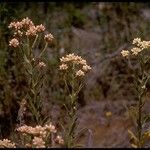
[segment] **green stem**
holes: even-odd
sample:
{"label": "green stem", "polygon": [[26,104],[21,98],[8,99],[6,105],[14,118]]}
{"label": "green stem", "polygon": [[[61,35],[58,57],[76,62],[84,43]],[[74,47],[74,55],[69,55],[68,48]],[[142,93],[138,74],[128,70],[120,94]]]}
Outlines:
{"label": "green stem", "polygon": [[142,130],[142,106],[141,108],[142,104],[142,98],[140,94],[139,98],[138,111],[138,141],[139,139],[138,147],[141,148],[142,144],[141,144]]}
{"label": "green stem", "polygon": [[27,55],[30,59],[31,61],[31,52],[32,54],[30,47],[30,42],[28,36],[27,39],[27,50],[28,54]]}
{"label": "green stem", "polygon": [[139,100],[138,105],[138,128],[137,126],[138,134],[138,148],[141,148],[142,146],[142,110],[143,104],[142,100],[143,90],[142,88],[144,80],[144,63],[142,62],[144,62],[141,56],[140,59],[140,64],[142,79],[142,83],[139,85],[140,87],[139,95],[138,100]]}
{"label": "green stem", "polygon": [[37,111],[33,102],[32,103],[32,99],[29,99],[29,101],[30,109],[33,115],[33,117],[36,121],[38,124],[39,117]]}
{"label": "green stem", "polygon": [[65,77],[64,75],[64,79],[66,92],[69,92],[69,88]]}
{"label": "green stem", "polygon": [[30,95],[29,102],[31,108],[31,111],[33,115],[33,117],[38,124],[39,120],[39,116],[38,111],[36,107],[36,104],[37,92],[34,86],[35,82],[34,84],[34,67],[32,62],[31,64],[31,62],[33,58],[33,54],[32,49],[33,49],[38,37],[37,35],[33,43],[31,48],[30,49],[30,45],[29,41],[30,42],[28,37],[27,37],[28,53],[29,60],[31,65],[30,68],[31,74],[29,74],[30,78],[30,85],[29,83],[30,88],[29,97]]}
{"label": "green stem", "polygon": [[[75,76],[76,75],[72,74],[72,80],[71,85],[72,83],[71,87],[72,85],[71,97],[70,95],[71,99],[71,103],[70,114],[70,123],[68,135],[68,143],[67,147],[70,148],[72,148],[74,140],[75,136],[74,138],[75,133],[76,123],[77,119],[76,114],[77,101],[76,103],[77,97],[75,89]],[[74,64],[73,63],[73,72],[75,68]]]}
{"label": "green stem", "polygon": [[37,34],[31,48],[33,49],[38,38],[38,36]]}
{"label": "green stem", "polygon": [[45,51],[48,45],[47,41],[45,45],[45,46],[41,53],[40,52],[39,59]]}

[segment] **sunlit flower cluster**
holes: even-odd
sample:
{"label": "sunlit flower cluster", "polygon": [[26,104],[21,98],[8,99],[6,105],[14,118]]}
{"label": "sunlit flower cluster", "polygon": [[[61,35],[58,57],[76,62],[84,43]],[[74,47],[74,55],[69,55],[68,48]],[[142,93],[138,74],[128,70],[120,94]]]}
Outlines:
{"label": "sunlit flower cluster", "polygon": [[37,24],[36,29],[37,32],[41,32],[45,31],[45,29],[44,25],[40,24],[42,25],[38,25]]}
{"label": "sunlit flower cluster", "polygon": [[150,41],[142,41],[141,38],[135,38],[132,43],[133,44],[136,46],[134,47],[129,51],[130,50],[122,50],[121,53],[123,57],[127,57],[131,54],[132,55],[137,55],[142,51],[145,49],[146,49],[150,48]]}
{"label": "sunlit flower cluster", "polygon": [[[23,135],[31,135],[33,136],[32,143],[35,146],[33,147],[39,148],[43,148],[47,147],[45,145],[46,140],[45,142],[46,139],[45,139],[49,133],[51,133],[56,134],[57,132],[56,128],[55,127],[52,123],[48,123],[50,124],[46,124],[45,126],[36,125],[38,126],[33,127],[25,125],[21,126],[22,127],[17,128],[17,131],[21,133]],[[55,139],[55,142],[61,144],[63,144],[63,140],[62,137],[57,135]],[[27,144],[26,146],[30,147],[31,146]]]}
{"label": "sunlit flower cluster", "polygon": [[133,44],[137,45],[137,46],[143,50],[144,49],[146,49],[150,47],[150,41],[141,41],[141,38],[137,38],[133,40]]}
{"label": "sunlit flower cluster", "polygon": [[81,70],[80,70],[76,72],[76,76],[84,76],[86,74]]}
{"label": "sunlit flower cluster", "polygon": [[135,38],[132,43],[133,44],[137,44],[139,46],[138,44],[141,43],[141,38]]}
{"label": "sunlit flower cluster", "polygon": [[17,30],[15,31],[13,36],[16,37],[17,36],[22,37],[23,36],[23,32],[19,30]]}
{"label": "sunlit flower cluster", "polygon": [[7,27],[10,28],[15,28],[13,29],[18,30],[22,28],[23,27],[23,23],[18,21],[16,22],[11,22],[9,26]]}
{"label": "sunlit flower cluster", "polygon": [[64,143],[64,141],[60,135],[57,135],[57,136],[55,140],[57,143],[62,144]]}
{"label": "sunlit flower cluster", "polygon": [[15,38],[13,38],[13,39],[9,41],[9,46],[16,47],[19,45],[19,41]]}
{"label": "sunlit flower cluster", "polygon": [[138,53],[142,51],[142,49],[137,47],[135,47],[131,49],[132,55],[138,55]]}
{"label": "sunlit flower cluster", "polygon": [[55,126],[50,123],[51,124],[45,125],[44,129],[45,127],[45,130],[50,131],[48,132],[56,133],[57,131],[55,127]]}
{"label": "sunlit flower cluster", "polygon": [[30,126],[25,125],[20,127],[16,130],[19,132],[26,134],[28,134],[36,136],[45,137],[46,133],[45,128],[43,128],[43,127],[39,125],[35,127],[32,127]]}
{"label": "sunlit flower cluster", "polygon": [[40,137],[34,137],[33,140],[33,144],[35,147],[36,148],[45,148],[45,141]]}
{"label": "sunlit flower cluster", "polygon": [[0,148],[16,148],[15,143],[14,143],[7,139],[2,139],[4,140],[0,140]]}
{"label": "sunlit flower cluster", "polygon": [[36,36],[37,34],[37,30],[35,26],[30,26],[28,30],[26,31],[26,35],[29,36]]}
{"label": "sunlit flower cluster", "polygon": [[44,39],[48,42],[51,42],[53,39],[54,38],[52,34],[49,34],[45,35]]}
{"label": "sunlit flower cluster", "polygon": [[24,26],[25,27],[33,26],[34,25],[32,21],[27,17],[25,18],[23,18],[21,22]]}
{"label": "sunlit flower cluster", "polygon": [[[16,38],[14,39],[18,41],[17,44],[10,44],[10,46],[15,47],[17,47],[19,44],[19,37],[20,37],[24,36],[22,35],[30,37],[36,37],[34,36],[38,35],[38,33],[46,31],[45,30],[45,26],[41,24],[36,26],[34,24],[28,17],[24,18],[21,21],[11,22],[8,27],[9,28],[14,30],[13,36]],[[52,34],[49,34],[45,35],[44,39],[48,42],[51,42],[53,39],[54,38]]]}
{"label": "sunlit flower cluster", "polygon": [[66,64],[62,64],[61,66],[60,64],[60,70],[64,70],[68,69],[68,66]]}
{"label": "sunlit flower cluster", "polygon": [[129,55],[129,51],[127,50],[122,50],[121,53],[123,57],[127,57]]}
{"label": "sunlit flower cluster", "polygon": [[40,61],[38,64],[39,69],[40,68],[42,68],[46,67],[46,64],[44,62]]}
{"label": "sunlit flower cluster", "polygon": [[90,70],[92,68],[88,65],[87,64],[86,60],[85,60],[80,56],[76,55],[73,53],[74,54],[69,54],[64,57],[60,58],[61,64],[59,67],[60,70],[66,70],[70,68],[71,67],[75,72],[76,76],[84,76],[86,72]]}

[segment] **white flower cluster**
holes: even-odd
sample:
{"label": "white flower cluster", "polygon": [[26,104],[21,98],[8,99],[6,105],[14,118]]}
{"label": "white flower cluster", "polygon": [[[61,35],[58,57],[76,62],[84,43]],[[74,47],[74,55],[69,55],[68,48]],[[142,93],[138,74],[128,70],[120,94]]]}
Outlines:
{"label": "white flower cluster", "polygon": [[54,38],[52,34],[47,34],[48,35],[45,35],[44,39],[46,40],[44,41],[51,42]]}
{"label": "white flower cluster", "polygon": [[[50,124],[46,124],[45,126],[36,125],[38,126],[33,127],[25,125],[21,126],[22,127],[16,128],[18,129],[16,130],[24,135],[31,135],[33,136],[32,143],[35,148],[44,148],[46,147],[45,142],[46,144],[46,139],[44,138],[47,138],[48,133],[57,133],[57,131],[55,127],[52,123],[48,123]],[[60,144],[63,144],[64,141],[61,136],[57,135],[55,141]],[[31,146],[28,142],[26,145],[28,147],[32,147],[32,144]]]}
{"label": "white flower cluster", "polygon": [[74,54],[69,54],[64,57],[60,58],[61,63],[62,63],[59,67],[60,70],[66,70],[70,68],[70,66],[71,68],[73,63],[75,67],[76,68],[73,68],[75,72],[76,76],[84,76],[86,72],[90,70],[92,68],[88,65],[87,64],[86,60],[85,60],[80,56],[76,55],[73,53]]}
{"label": "white flower cluster", "polygon": [[[9,44],[11,46],[16,48],[19,44],[19,42],[18,38],[23,36],[24,35],[28,36],[29,37],[33,37],[38,35],[38,33],[46,31],[45,30],[45,26],[41,24],[36,26],[34,24],[27,16],[25,19],[24,17],[21,21],[11,22],[9,26],[8,27],[8,28],[13,29],[14,29],[14,33],[13,35],[15,38],[10,41]],[[52,34],[49,34],[45,35],[44,39],[49,42],[51,42],[53,40],[53,36]]]}
{"label": "white flower cluster", "polygon": [[15,143],[12,143],[10,140],[6,139],[2,139],[4,140],[0,140],[0,148],[16,148]]}
{"label": "white flower cluster", "polygon": [[142,41],[141,38],[135,38],[132,43],[133,44],[136,46],[134,47],[129,51],[130,50],[122,50],[121,53],[123,57],[128,57],[131,53],[131,55],[135,55],[135,56],[139,54],[139,53],[145,49],[146,49],[150,48],[150,41]]}
{"label": "white flower cluster", "polygon": [[20,42],[16,39],[14,38],[9,41],[9,46],[16,47],[18,47],[19,43]]}

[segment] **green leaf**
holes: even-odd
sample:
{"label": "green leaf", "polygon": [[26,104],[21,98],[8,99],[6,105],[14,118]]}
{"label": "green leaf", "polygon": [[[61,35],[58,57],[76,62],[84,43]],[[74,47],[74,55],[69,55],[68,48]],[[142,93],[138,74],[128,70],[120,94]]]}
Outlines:
{"label": "green leaf", "polygon": [[133,141],[132,145],[134,142],[134,144],[139,141],[138,140],[137,138],[132,131],[128,129],[128,131],[131,141]]}
{"label": "green leaf", "polygon": [[30,89],[33,95],[34,94],[35,96],[35,91],[32,89]]}
{"label": "green leaf", "polygon": [[22,56],[24,57],[24,61],[28,64],[30,64],[30,62],[26,56],[27,55]]}
{"label": "green leaf", "polygon": [[72,126],[71,124],[71,128],[69,134],[70,135],[71,135],[75,128],[76,124],[76,122],[77,118],[76,117],[73,121]]}
{"label": "green leaf", "polygon": [[48,121],[49,117],[47,116],[45,116],[43,120],[42,118],[42,125],[46,123]]}
{"label": "green leaf", "polygon": [[150,122],[150,114],[146,115],[143,117],[144,124],[145,123],[146,123]]}
{"label": "green leaf", "polygon": [[128,111],[129,112],[129,116],[132,117],[133,121],[134,119],[134,122],[137,117],[138,116],[137,109],[136,107],[131,106]]}

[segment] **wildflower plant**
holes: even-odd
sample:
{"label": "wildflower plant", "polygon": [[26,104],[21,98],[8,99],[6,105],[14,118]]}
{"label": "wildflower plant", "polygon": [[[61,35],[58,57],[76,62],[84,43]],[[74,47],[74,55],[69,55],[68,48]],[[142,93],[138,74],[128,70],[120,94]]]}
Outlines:
{"label": "wildflower plant", "polygon": [[57,130],[55,126],[50,122],[49,124],[45,124],[44,126],[38,125],[35,126],[35,127],[24,125],[18,128],[17,129],[17,130],[21,135],[22,136],[24,137],[24,140],[21,140],[22,144],[23,147],[30,148],[44,148],[57,147],[57,144],[61,145],[59,146],[63,145],[64,141],[60,135],[59,135]]}
{"label": "wildflower plant", "polygon": [[128,59],[129,58],[133,58],[137,60],[138,69],[133,69],[134,75],[134,88],[135,88],[138,99],[138,102],[136,106],[134,108],[133,105],[130,109],[130,111],[133,117],[134,120],[135,118],[136,126],[136,133],[135,135],[132,131],[128,130],[130,136],[131,146],[136,148],[140,148],[144,146],[145,142],[150,136],[150,132],[149,130],[144,128],[145,124],[150,121],[150,114],[146,114],[143,112],[143,108],[146,101],[145,95],[146,95],[147,90],[147,86],[150,80],[150,67],[149,69],[150,63],[150,50],[149,52],[150,45],[150,41],[143,41],[139,38],[135,38],[137,39],[134,39],[132,44],[135,46],[129,50],[122,50],[121,55],[122,53],[122,56]]}
{"label": "wildflower plant", "polygon": [[74,147],[75,147],[75,132],[77,120],[77,112],[78,106],[77,101],[78,95],[83,86],[83,83],[85,75],[91,68],[83,58],[73,53],[74,54],[69,54],[64,57],[60,58],[61,63],[59,67],[59,70],[62,72],[63,76],[63,80],[65,84],[65,87],[67,91],[69,94],[69,98],[67,104],[64,104],[65,107],[69,117],[69,126],[67,131],[66,129],[66,132],[64,140],[65,140],[64,143],[65,147],[69,148]]}
{"label": "wildflower plant", "polygon": [[44,148],[61,147],[64,143],[64,141],[62,137],[58,132],[55,126],[54,126],[51,122],[44,125],[45,126],[37,125],[34,127],[25,125],[25,124],[17,128],[16,130],[21,136],[20,135],[20,140],[17,141],[17,143],[11,142],[10,140],[6,139],[0,140],[0,147],[3,148],[17,148],[15,147],[24,148]]}
{"label": "wildflower plant", "polygon": [[[14,48],[16,54],[22,61],[26,75],[28,83],[28,89],[21,102],[20,103],[20,108],[18,112],[18,119],[20,122],[20,127],[17,128],[17,130],[20,134],[21,142],[22,147],[38,148],[53,147],[57,143],[66,147],[75,147],[75,132],[77,120],[77,111],[78,107],[77,102],[78,95],[83,86],[84,76],[91,68],[83,58],[74,54],[70,54],[65,57],[60,58],[61,64],[59,68],[63,75],[65,86],[69,94],[69,100],[67,104],[68,105],[64,104],[65,107],[69,116],[69,125],[65,133],[65,139],[55,133],[58,131],[54,128],[56,127],[51,124],[42,126],[43,122],[41,114],[42,105],[40,92],[44,82],[44,72],[46,65],[42,60],[42,56],[46,49],[49,43],[51,43],[53,39],[53,35],[49,34],[45,35],[43,39],[45,44],[45,45],[38,56],[35,56],[34,51],[37,47],[37,43],[41,35],[42,37],[45,30],[45,28],[42,24],[35,26],[33,22],[29,18],[25,18],[20,21],[12,22],[10,23],[9,27],[13,32],[13,38],[9,42],[9,46]],[[24,119],[24,115],[26,111],[26,105],[30,110],[34,120],[37,125],[33,127],[25,125]]]}
{"label": "wildflower plant", "polygon": [[[22,99],[28,100],[27,101],[28,107],[30,110],[32,114],[33,120],[38,123],[41,122],[41,117],[42,119],[41,112],[41,107],[42,105],[40,93],[44,82],[44,72],[46,65],[42,60],[42,56],[46,49],[49,43],[51,43],[53,39],[53,35],[52,34],[48,34],[44,36],[45,27],[41,24],[42,25],[34,25],[34,24],[28,17],[21,20],[22,21],[11,22],[9,26],[7,27],[12,30],[13,34],[13,38],[9,41],[9,46],[15,49],[15,52],[18,57],[24,65],[24,69],[25,71],[28,84],[28,90],[25,95]],[[44,43],[46,44],[45,45],[38,56],[35,56],[34,51],[37,47],[39,40],[42,35],[43,44]]]}

